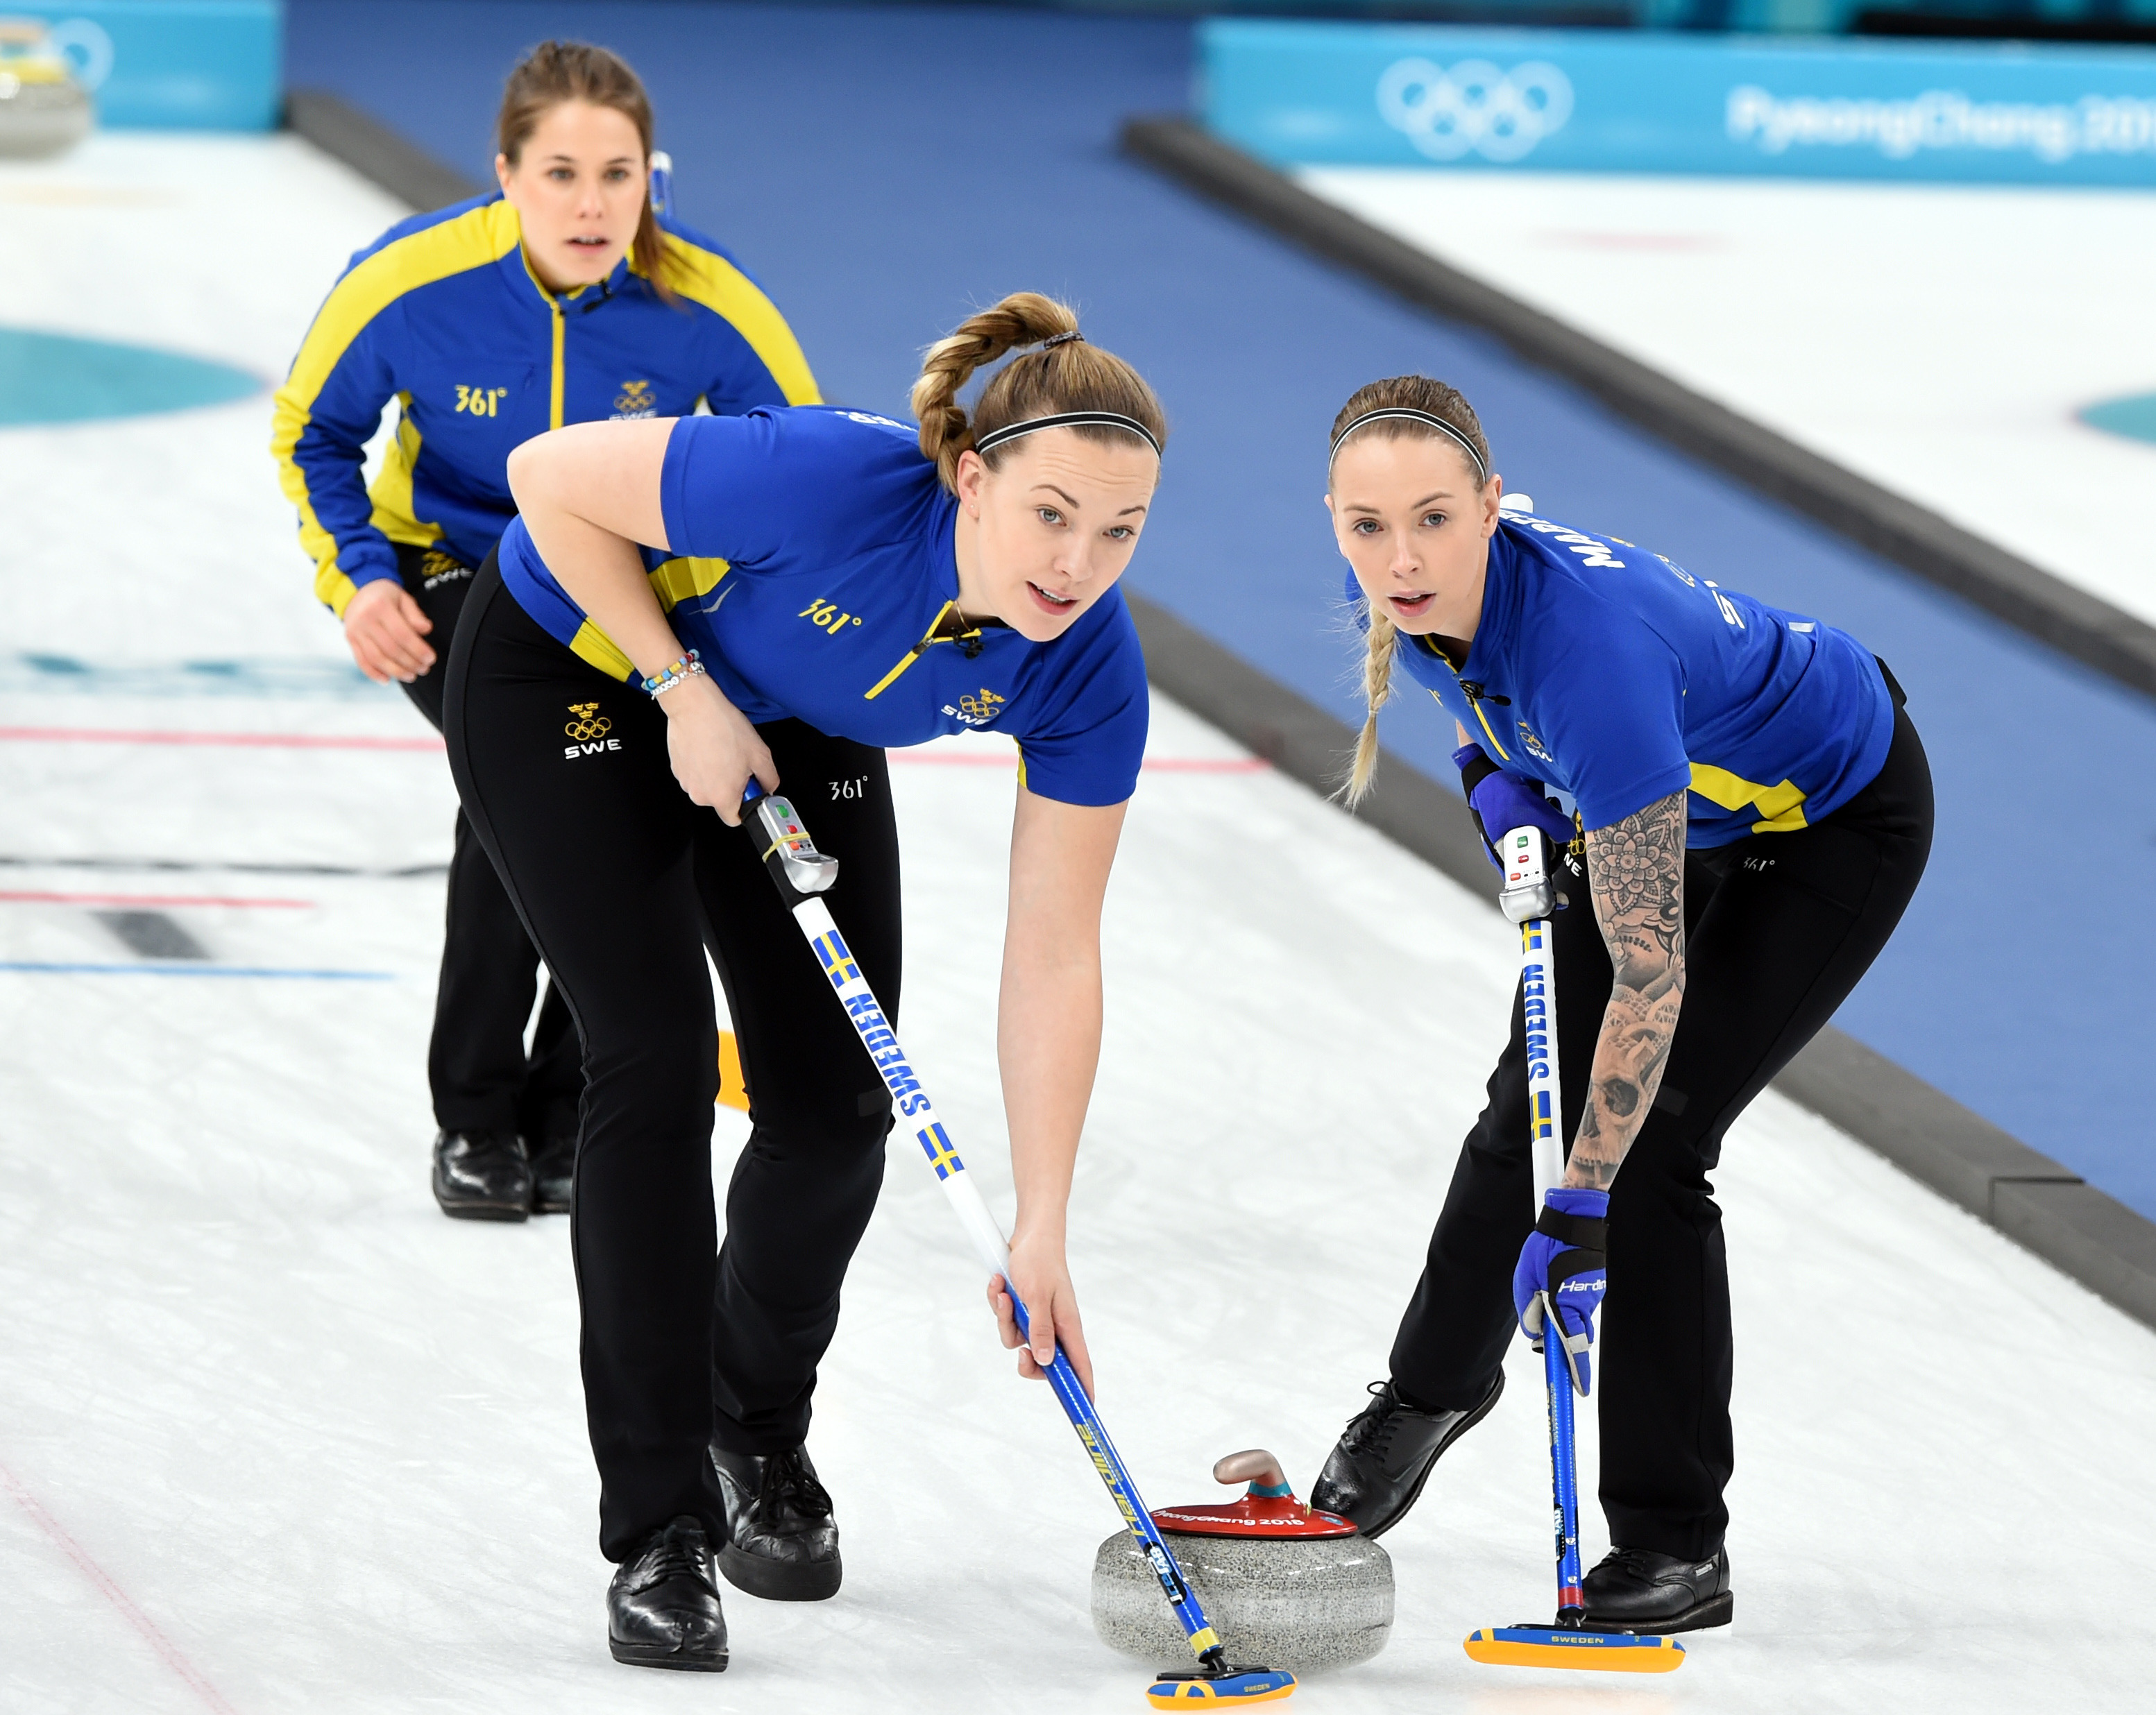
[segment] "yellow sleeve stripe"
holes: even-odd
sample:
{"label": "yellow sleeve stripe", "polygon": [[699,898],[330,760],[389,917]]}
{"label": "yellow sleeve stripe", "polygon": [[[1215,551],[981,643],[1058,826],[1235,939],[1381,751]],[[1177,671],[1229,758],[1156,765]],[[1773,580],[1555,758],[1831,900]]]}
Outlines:
{"label": "yellow sleeve stripe", "polygon": [[579,658],[614,678],[626,682],[636,675],[634,664],[594,623],[586,619],[570,643],[571,650]]}
{"label": "yellow sleeve stripe", "polygon": [[1691,763],[1690,789],[1723,808],[1733,811],[1749,806],[1755,807],[1762,818],[1752,827],[1754,833],[1794,831],[1807,826],[1803,807],[1806,794],[1787,779],[1774,786],[1762,786],[1712,765]]}
{"label": "yellow sleeve stripe", "polygon": [[490,264],[517,246],[521,231],[515,211],[505,202],[494,202],[395,241],[352,269],[333,289],[310,330],[285,381],[275,394],[271,450],[280,464],[280,486],[300,513],[301,545],[317,562],[316,593],[340,613],[352,592],[351,580],[335,566],[336,542],[314,511],[305,475],[292,455],[311,419],[311,407],[347,350],[373,319],[406,293],[454,274]]}
{"label": "yellow sleeve stripe", "polygon": [[664,610],[670,612],[681,602],[701,599],[714,590],[731,570],[730,562],[723,558],[679,556],[665,561],[647,575]]}
{"label": "yellow sleeve stripe", "polygon": [[[668,560],[648,574],[649,580],[664,609],[670,612],[680,602],[701,597],[715,588],[731,570],[730,562],[721,558],[680,556]],[[586,618],[569,645],[573,653],[619,680],[630,681],[640,678],[633,663],[596,623]]]}
{"label": "yellow sleeve stripe", "polygon": [[423,547],[432,546],[444,534],[439,525],[417,520],[413,493],[413,475],[421,448],[421,435],[408,414],[410,396],[408,391],[398,395],[399,404],[406,409],[385,452],[382,466],[371,492],[373,509],[369,521],[391,541]]}
{"label": "yellow sleeve stripe", "polygon": [[352,269],[335,287],[316,317],[278,399],[300,412],[307,411],[350,345],[374,318],[407,293],[454,274],[491,264],[518,247],[521,227],[511,205],[497,200],[397,240]]}
{"label": "yellow sleeve stripe", "polygon": [[668,233],[668,284],[682,296],[719,315],[737,330],[777,381],[788,404],[821,404],[820,394],[803,354],[790,327],[767,296],[732,264],[716,253]]}

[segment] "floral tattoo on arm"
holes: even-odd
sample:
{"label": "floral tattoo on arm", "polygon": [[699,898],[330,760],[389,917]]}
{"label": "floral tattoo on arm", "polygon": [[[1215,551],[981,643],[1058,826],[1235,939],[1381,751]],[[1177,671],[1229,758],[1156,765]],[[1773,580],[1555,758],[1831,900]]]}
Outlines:
{"label": "floral tattoo on arm", "polygon": [[1687,794],[1681,790],[1611,826],[1586,834],[1587,866],[1594,912],[1613,962],[1613,985],[1594,1057],[1588,1100],[1563,1183],[1570,1187],[1608,1190],[1659,1090],[1681,1004],[1685,982],[1683,883]]}

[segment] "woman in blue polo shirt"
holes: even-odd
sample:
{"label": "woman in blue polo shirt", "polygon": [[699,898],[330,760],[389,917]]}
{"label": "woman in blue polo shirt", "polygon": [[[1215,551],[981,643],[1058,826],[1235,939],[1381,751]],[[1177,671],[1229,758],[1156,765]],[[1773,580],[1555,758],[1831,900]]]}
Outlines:
{"label": "woman in blue polo shirt", "polygon": [[[821,407],[563,429],[519,448],[509,469],[521,513],[480,578],[452,657],[445,730],[461,797],[582,1028],[588,1081],[573,1226],[588,1417],[602,1478],[601,1549],[620,1565],[609,1591],[609,1646],[622,1661],[713,1671],[726,1660],[712,1559],[737,1587],[779,1600],[829,1597],[841,1575],[833,1508],[804,1447],[817,1366],[835,1328],[842,1278],[879,1192],[891,1105],[880,1078],[735,823],[748,780],[788,791],[844,873],[829,906],[887,1011],[897,1006],[901,958],[898,850],[882,746],[972,730],[1009,733],[1021,749],[998,1037],[1019,1205],[1010,1273],[1034,1314],[1021,1369],[1035,1375],[1059,1338],[1083,1375],[1088,1364],[1062,1246],[1065,1203],[1101,1037],[1098,911],[1147,726],[1144,661],[1116,582],[1137,541],[1158,478],[1164,422],[1151,390],[1124,362],[1082,341],[1065,307],[1028,293],[973,317],[931,351],[912,399],[921,427]],[[742,1053],[754,1128],[730,1186],[724,1248],[717,1246],[710,1184],[713,1013],[706,947],[717,964]],[[955,397],[976,368],[1028,346],[991,378],[969,416]],[[1018,1345],[1007,1300],[993,1291],[1007,1345]]]}
{"label": "woman in blue polo shirt", "polygon": [[[1602,1374],[1600,1492],[1614,1548],[1584,1580],[1589,1624],[1661,1633],[1727,1623],[1732,1610],[1722,1492],[1732,1471],[1730,1307],[1720,1216],[1708,1180],[1730,1124],[1830,1017],[1885,945],[1921,878],[1932,839],[1932,785],[1922,748],[1890,674],[1859,642],[1827,624],[1727,590],[1635,545],[1500,506],[1503,486],[1472,408],[1449,386],[1409,376],[1359,391],[1335,419],[1327,504],[1366,634],[1366,722],[1348,795],[1367,791],[1377,755],[1376,715],[1402,669],[1456,723],[1464,787],[1486,841],[1534,823],[1566,847],[1558,880],[1571,904],[1553,919],[1568,1168],[1533,1219],[1522,1003],[1463,1152],[1375,1401],[1350,1421],[1312,1497],[1379,1535],[1411,1507],[1439,1454],[1495,1405],[1513,1325],[1541,1333],[1537,1293],[1552,1292],[1579,1383]],[[1589,1350],[1606,1281],[1611,1302],[1601,1357]],[[1545,799],[1545,788],[1565,794],[1578,818]]]}
{"label": "woman in blue polo shirt", "polygon": [[[372,678],[398,682],[427,719],[441,726],[444,658],[473,576],[515,514],[505,466],[512,447],[563,422],[747,409],[818,398],[814,379],[783,318],[722,249],[653,209],[648,191],[652,110],[637,75],[613,54],[586,44],[547,42],[509,75],[497,122],[499,192],[402,222],[354,258],[320,310],[276,399],[274,450],[316,570],[316,595],[341,617],[355,661]],[[444,945],[428,1068],[437,1122],[433,1190],[445,1214],[506,1221],[568,1207],[581,1081],[578,1040],[557,991],[548,991],[528,1063],[524,1046],[538,960],[497,878],[459,815],[449,873]],[[393,398],[398,420],[371,491],[363,477],[364,449]]]}

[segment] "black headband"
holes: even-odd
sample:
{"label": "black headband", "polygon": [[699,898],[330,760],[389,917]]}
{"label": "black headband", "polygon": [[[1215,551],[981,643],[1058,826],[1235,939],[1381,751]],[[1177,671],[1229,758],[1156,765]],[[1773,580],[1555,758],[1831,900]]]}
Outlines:
{"label": "black headband", "polygon": [[1010,440],[1039,431],[1056,427],[1107,427],[1125,430],[1143,439],[1159,458],[1163,449],[1154,433],[1137,420],[1121,413],[1102,411],[1076,411],[1040,417],[1007,425],[979,438],[973,444],[973,451],[983,455]]}
{"label": "black headband", "polygon": [[1374,408],[1351,420],[1332,439],[1328,461],[1328,469],[1345,440],[1358,429],[1372,422],[1392,419],[1413,421],[1438,430],[1457,444],[1471,458],[1482,482],[1486,483],[1490,477],[1485,459],[1462,430],[1435,414],[1412,407],[1395,407]]}

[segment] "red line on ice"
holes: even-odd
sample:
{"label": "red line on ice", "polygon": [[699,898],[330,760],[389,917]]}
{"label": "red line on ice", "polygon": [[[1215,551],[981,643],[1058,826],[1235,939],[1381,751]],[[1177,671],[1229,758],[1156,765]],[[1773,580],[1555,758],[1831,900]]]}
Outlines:
{"label": "red line on ice", "polygon": [[0,1482],[39,1530],[67,1555],[95,1588],[105,1596],[167,1665],[218,1715],[237,1715],[231,1704],[101,1567],[45,1509],[7,1467],[0,1464]]}
{"label": "red line on ice", "polygon": [[121,906],[152,908],[210,907],[311,909],[314,902],[285,898],[179,895],[74,893],[25,890],[0,890],[0,902],[62,904],[95,906]]}

